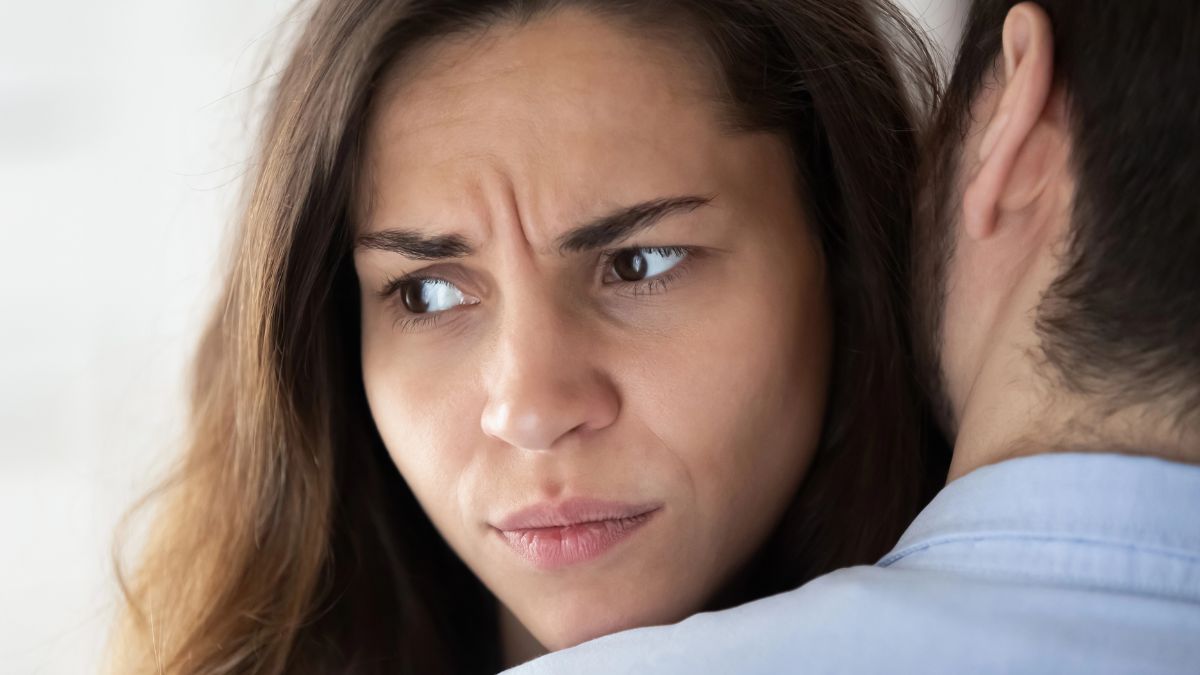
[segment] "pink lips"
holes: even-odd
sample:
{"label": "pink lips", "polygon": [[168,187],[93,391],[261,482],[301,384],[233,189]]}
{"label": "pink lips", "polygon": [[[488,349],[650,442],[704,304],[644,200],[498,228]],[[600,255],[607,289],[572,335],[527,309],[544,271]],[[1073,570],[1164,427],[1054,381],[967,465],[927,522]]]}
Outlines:
{"label": "pink lips", "polygon": [[515,553],[539,569],[553,569],[584,562],[597,558],[641,527],[662,508],[662,504],[630,504],[587,499],[573,499],[556,505],[544,504],[525,509],[505,517],[493,526]]}

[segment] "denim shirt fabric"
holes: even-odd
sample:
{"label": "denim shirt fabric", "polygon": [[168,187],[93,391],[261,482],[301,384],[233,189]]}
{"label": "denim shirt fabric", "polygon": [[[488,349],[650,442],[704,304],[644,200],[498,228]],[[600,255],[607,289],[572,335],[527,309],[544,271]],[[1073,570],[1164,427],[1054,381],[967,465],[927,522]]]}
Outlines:
{"label": "denim shirt fabric", "polygon": [[1200,673],[1200,467],[1141,457],[1106,454],[1049,454],[1010,460],[977,470],[949,484],[915,520],[892,552],[875,565],[838,570],[792,591],[721,612],[701,613],[675,625],[636,629],[611,635],[534,660],[508,672],[529,675],[544,673],[910,673]]}

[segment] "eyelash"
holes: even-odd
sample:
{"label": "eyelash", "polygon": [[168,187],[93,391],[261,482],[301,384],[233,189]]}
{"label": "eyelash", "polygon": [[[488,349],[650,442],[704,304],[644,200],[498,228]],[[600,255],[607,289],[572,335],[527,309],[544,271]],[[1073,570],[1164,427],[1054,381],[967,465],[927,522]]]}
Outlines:
{"label": "eyelash", "polygon": [[640,281],[628,282],[624,281],[614,282],[606,285],[629,287],[628,297],[639,297],[658,294],[666,291],[673,282],[681,276],[697,254],[697,248],[682,246],[667,246],[665,247],[631,247],[605,252],[601,257],[601,270],[607,271],[619,255],[631,251],[638,251],[661,255],[682,256],[682,260],[668,271],[654,277]]}
{"label": "eyelash", "polygon": [[420,272],[393,277],[389,277],[382,290],[378,293],[381,298],[396,306],[400,314],[393,323],[392,328],[407,332],[414,331],[423,327],[435,325],[439,319],[445,312],[439,312],[423,314],[416,314],[409,312],[403,306],[403,299],[396,296],[398,292],[405,284],[427,281],[445,281],[436,277],[424,276]]}
{"label": "eyelash", "polygon": [[417,314],[409,314],[397,318],[393,323],[393,330],[398,329],[405,332],[414,331],[426,326],[434,326],[445,312],[435,312],[437,313]]}
{"label": "eyelash", "polygon": [[[674,282],[685,274],[692,261],[699,253],[699,249],[687,246],[661,246],[657,247],[629,247],[607,251],[601,255],[600,268],[602,274],[610,268],[617,256],[630,251],[640,251],[665,255],[682,255],[683,259],[673,268],[655,277],[638,281],[603,282],[605,286],[629,287],[629,292],[624,296],[635,298],[659,294],[667,291]],[[425,281],[445,281],[437,277],[425,276],[418,272],[388,279],[379,294],[381,298],[392,299],[402,315],[393,322],[393,330],[412,331],[436,325],[444,316],[454,310],[420,314],[413,314],[403,307],[403,301],[395,297],[398,291],[406,284]]]}

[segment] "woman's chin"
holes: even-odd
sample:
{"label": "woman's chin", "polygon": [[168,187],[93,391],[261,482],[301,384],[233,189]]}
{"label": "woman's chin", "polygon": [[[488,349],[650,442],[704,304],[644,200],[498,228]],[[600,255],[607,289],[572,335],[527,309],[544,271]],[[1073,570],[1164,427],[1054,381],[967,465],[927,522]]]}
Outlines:
{"label": "woman's chin", "polygon": [[551,652],[572,647],[594,639],[625,630],[645,626],[650,624],[631,621],[612,621],[607,623],[601,622],[592,622],[587,625],[561,626],[545,631],[545,635],[534,634],[536,638]]}
{"label": "woman's chin", "polygon": [[630,629],[669,623],[679,620],[685,613],[664,614],[660,606],[656,612],[646,607],[619,610],[611,606],[582,605],[570,607],[562,607],[527,624],[532,635],[549,651],[559,651],[604,636]]}

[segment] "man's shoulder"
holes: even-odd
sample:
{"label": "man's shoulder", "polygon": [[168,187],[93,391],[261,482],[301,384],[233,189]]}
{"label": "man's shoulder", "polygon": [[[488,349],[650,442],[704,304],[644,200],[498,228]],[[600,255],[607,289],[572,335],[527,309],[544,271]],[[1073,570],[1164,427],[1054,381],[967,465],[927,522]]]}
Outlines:
{"label": "man's shoulder", "polygon": [[675,625],[633,630],[602,638],[526,665],[522,673],[745,672],[785,672],[852,673],[875,672],[1179,672],[1180,664],[1200,662],[1200,605],[1165,607],[1159,599],[1026,584],[1018,581],[986,580],[946,572],[861,566],[840,570],[815,580],[798,589],[721,612],[699,614]]}
{"label": "man's shoulder", "polygon": [[[521,668],[520,673],[600,672],[611,673],[655,672],[788,672],[797,663],[830,665],[824,657],[853,653],[863,656],[863,650],[891,651],[876,633],[899,609],[904,600],[888,592],[902,585],[901,577],[923,576],[866,566],[843,569],[815,580],[798,589],[723,611],[697,614],[677,624],[632,630],[601,638],[567,651],[552,654]],[[851,670],[862,664],[841,663]],[[864,630],[873,633],[866,644]]]}

